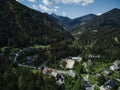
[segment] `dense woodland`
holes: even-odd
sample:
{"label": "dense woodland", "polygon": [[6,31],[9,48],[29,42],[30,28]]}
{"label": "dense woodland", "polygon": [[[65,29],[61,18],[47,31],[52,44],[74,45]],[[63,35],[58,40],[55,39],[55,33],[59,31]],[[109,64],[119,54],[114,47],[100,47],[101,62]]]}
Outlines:
{"label": "dense woodland", "polygon": [[[0,68],[0,90],[56,90],[58,88],[59,88],[56,84],[54,78],[51,76],[43,76],[43,75],[40,71],[35,73],[31,72],[34,70],[30,69],[19,67],[7,60],[4,59],[6,58],[0,58],[0,65],[1,63]],[[62,90],[60,89],[59,89],[58,90]]]}
{"label": "dense woodland", "polygon": [[81,43],[82,41],[82,44],[87,46],[90,50],[92,54],[96,54],[99,55],[97,54],[104,56],[109,59],[120,59],[119,52],[120,54],[120,41],[119,43],[120,39],[120,30],[116,29],[117,30],[109,30],[105,31],[91,32],[93,31],[83,33],[80,37],[79,36]]}
{"label": "dense woodland", "polygon": [[31,9],[19,3],[14,0],[1,0],[0,3],[0,44],[1,42],[0,46],[6,46],[19,47],[23,47],[34,44],[40,44],[44,45],[56,43],[63,40],[68,39],[73,39],[73,37],[59,25],[56,23],[45,14]]}
{"label": "dense woodland", "polygon": [[81,52],[81,48],[80,44],[76,41],[75,42],[69,41],[62,41],[62,42],[55,44],[51,46],[51,50],[50,50],[52,55],[59,59],[64,58],[71,56],[79,56]]}

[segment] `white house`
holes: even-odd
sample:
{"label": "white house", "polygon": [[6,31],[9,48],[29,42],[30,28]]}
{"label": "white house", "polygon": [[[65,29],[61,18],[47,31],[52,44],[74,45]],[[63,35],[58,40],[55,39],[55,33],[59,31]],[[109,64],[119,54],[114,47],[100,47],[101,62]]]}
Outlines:
{"label": "white house", "polygon": [[98,55],[89,55],[89,58],[100,58],[102,56]]}
{"label": "white house", "polygon": [[66,61],[67,65],[66,63],[66,68],[68,69],[72,69],[75,63],[75,61],[74,60],[70,60],[70,59]]}
{"label": "white house", "polygon": [[113,64],[114,65],[110,66],[110,70],[114,71],[120,69],[120,60],[116,60]]}
{"label": "white house", "polygon": [[80,62],[82,59],[82,58],[78,56],[79,57],[72,57],[72,60],[76,60]]}

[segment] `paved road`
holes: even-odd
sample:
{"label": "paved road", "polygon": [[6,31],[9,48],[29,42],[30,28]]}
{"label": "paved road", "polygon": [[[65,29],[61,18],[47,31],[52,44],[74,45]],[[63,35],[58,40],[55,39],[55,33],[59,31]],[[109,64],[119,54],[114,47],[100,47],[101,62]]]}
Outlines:
{"label": "paved road", "polygon": [[17,60],[18,55],[19,57],[19,53],[15,53],[14,62],[14,64]]}
{"label": "paved road", "polygon": [[68,75],[74,77],[75,77],[76,73],[75,74],[72,70],[68,71],[58,70],[52,69],[54,70],[58,73],[65,74],[63,75]]}
{"label": "paved road", "polygon": [[17,59],[20,54],[22,51],[21,49],[18,53],[15,53],[14,62],[14,63],[17,62]]}
{"label": "paved road", "polygon": [[17,65],[21,67],[31,68],[35,69],[37,67],[25,65],[19,64]]}

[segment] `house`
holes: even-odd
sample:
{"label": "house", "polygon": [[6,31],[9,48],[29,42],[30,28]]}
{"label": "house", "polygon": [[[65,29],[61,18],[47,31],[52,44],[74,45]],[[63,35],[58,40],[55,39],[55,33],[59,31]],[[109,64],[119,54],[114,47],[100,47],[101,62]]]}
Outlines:
{"label": "house", "polygon": [[33,49],[31,48],[24,48],[23,47],[22,52],[29,52]]}
{"label": "house", "polygon": [[92,86],[88,81],[84,81],[85,89],[86,90],[94,90],[94,86],[93,88]]}
{"label": "house", "polygon": [[83,59],[79,56],[77,57],[73,57],[70,59],[75,60],[79,62]]}
{"label": "house", "polygon": [[100,58],[102,56],[98,55],[89,55],[89,58]]}
{"label": "house", "polygon": [[114,66],[118,69],[120,69],[120,60],[116,60],[114,63]]}
{"label": "house", "polygon": [[110,72],[106,69],[105,68],[104,73],[105,80],[108,80],[109,78]]}
{"label": "house", "polygon": [[110,73],[106,68],[104,71],[104,75],[109,75]]}
{"label": "house", "polygon": [[93,62],[90,58],[88,61],[88,65],[90,66],[93,65]]}
{"label": "house", "polygon": [[25,58],[29,61],[32,61],[37,60],[38,56],[36,55],[32,55],[34,56],[28,56]]}
{"label": "house", "polygon": [[113,64],[114,65],[110,66],[110,70],[115,71],[115,70],[119,70],[120,68],[120,60],[116,60]]}
{"label": "house", "polygon": [[65,62],[67,63],[66,66],[67,69],[72,69],[75,63],[75,61],[70,59],[69,59]]}
{"label": "house", "polygon": [[65,83],[64,80],[64,78],[62,74],[57,73],[56,78],[56,83],[59,85],[61,85]]}
{"label": "house", "polygon": [[48,68],[44,68],[42,72],[43,74],[47,75],[51,75],[51,74],[53,71],[52,70]]}
{"label": "house", "polygon": [[105,82],[103,86],[105,90],[117,90],[119,86],[119,84],[116,80],[112,79],[108,80],[107,82]]}

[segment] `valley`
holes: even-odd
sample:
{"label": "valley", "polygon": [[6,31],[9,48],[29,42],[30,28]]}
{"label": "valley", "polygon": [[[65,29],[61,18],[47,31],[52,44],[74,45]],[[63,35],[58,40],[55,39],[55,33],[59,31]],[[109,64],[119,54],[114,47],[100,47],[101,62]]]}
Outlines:
{"label": "valley", "polygon": [[120,16],[120,9],[115,8],[100,15],[90,14],[85,15],[77,18],[72,19],[68,18],[70,17],[57,15],[53,13],[49,14],[34,10],[26,6],[15,0],[2,0],[0,3],[0,90],[120,90]]}

